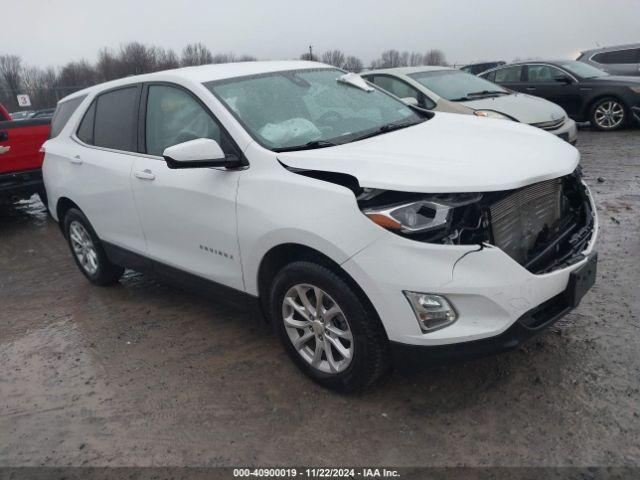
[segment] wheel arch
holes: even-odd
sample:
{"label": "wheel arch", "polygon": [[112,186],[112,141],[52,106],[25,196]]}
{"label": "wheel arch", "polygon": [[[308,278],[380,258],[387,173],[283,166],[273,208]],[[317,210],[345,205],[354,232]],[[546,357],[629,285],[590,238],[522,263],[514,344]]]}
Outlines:
{"label": "wheel arch", "polygon": [[66,214],[66,212],[73,208],[75,208],[82,211],[78,205],[67,197],[60,197],[57,202],[56,207],[56,216],[58,221],[58,225],[64,236],[64,217]]}
{"label": "wheel arch", "polygon": [[271,283],[278,272],[288,264],[299,261],[307,261],[319,264],[331,270],[349,285],[360,298],[368,312],[382,325],[386,336],[386,331],[377,311],[364,291],[356,281],[336,262],[320,251],[306,245],[295,243],[284,243],[273,247],[265,253],[258,268],[257,277],[258,296],[265,318],[269,319],[268,312],[268,306]]}

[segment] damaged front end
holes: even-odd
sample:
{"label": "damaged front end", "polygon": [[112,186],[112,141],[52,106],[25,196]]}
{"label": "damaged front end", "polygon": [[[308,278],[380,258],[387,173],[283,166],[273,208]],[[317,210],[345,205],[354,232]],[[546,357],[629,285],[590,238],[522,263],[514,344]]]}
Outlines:
{"label": "damaged front end", "polygon": [[399,235],[416,241],[456,245],[491,245],[499,248],[532,273],[539,274],[566,267],[581,260],[595,229],[595,216],[587,187],[582,182],[580,168],[571,174],[508,191],[455,194],[423,194],[371,189],[354,189],[360,210],[375,223]]}

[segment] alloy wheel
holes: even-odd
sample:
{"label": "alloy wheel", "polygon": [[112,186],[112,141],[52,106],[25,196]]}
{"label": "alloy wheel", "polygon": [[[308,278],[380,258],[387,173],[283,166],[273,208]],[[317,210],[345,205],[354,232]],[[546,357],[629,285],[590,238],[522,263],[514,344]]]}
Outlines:
{"label": "alloy wheel", "polygon": [[598,127],[609,130],[617,128],[623,122],[625,114],[623,106],[618,102],[614,100],[607,100],[598,105],[594,113],[594,119]]}
{"label": "alloy wheel", "polygon": [[320,288],[309,284],[297,284],[290,288],[285,295],[282,306],[282,314],[286,332],[293,346],[300,356],[312,367],[326,374],[337,374],[347,369],[353,359],[354,351],[354,341],[350,326],[342,310],[335,300],[326,292]]}
{"label": "alloy wheel", "polygon": [[93,275],[96,273],[99,267],[97,251],[89,233],[83,225],[74,219],[69,226],[69,236],[74,254],[82,267],[88,274]]}

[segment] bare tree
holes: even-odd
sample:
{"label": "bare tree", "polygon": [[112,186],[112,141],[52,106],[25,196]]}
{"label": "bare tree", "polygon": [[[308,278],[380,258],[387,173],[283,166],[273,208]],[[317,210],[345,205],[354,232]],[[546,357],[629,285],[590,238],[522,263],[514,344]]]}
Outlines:
{"label": "bare tree", "polygon": [[392,68],[404,66],[408,65],[409,59],[409,53],[405,51],[406,52],[401,52],[392,49],[383,52],[379,59],[373,61],[370,68]]}
{"label": "bare tree", "polygon": [[16,96],[20,93],[21,84],[23,70],[21,57],[14,55],[0,55],[0,83],[6,92],[3,99],[7,108],[14,109],[18,107]]}
{"label": "bare tree", "polygon": [[210,62],[216,64],[227,63],[231,63],[236,61],[236,57],[234,53],[230,52],[226,53],[219,53],[213,56],[212,62]]}
{"label": "bare tree", "polygon": [[335,49],[323,53],[322,58],[322,62],[339,68],[343,68],[344,64],[345,64],[346,58],[345,54],[339,50]]}
{"label": "bare tree", "polygon": [[418,52],[411,52],[409,55],[408,65],[413,66],[419,66],[424,65],[425,59],[424,60],[424,55]]}
{"label": "bare tree", "polygon": [[424,62],[426,65],[441,66],[446,66],[447,64],[446,59],[444,54],[441,50],[437,49],[433,49],[426,52],[424,58]]}
{"label": "bare tree", "polygon": [[100,81],[109,81],[118,78],[117,69],[117,59],[111,50],[107,48],[102,48],[98,54],[98,60],[96,64],[96,71]]}
{"label": "bare tree", "polygon": [[60,96],[64,96],[97,83],[98,76],[92,65],[85,60],[75,62],[70,62],[62,67],[58,74],[56,84],[56,89]]}
{"label": "bare tree", "polygon": [[183,49],[180,62],[182,66],[188,66],[201,65],[213,63],[213,56],[210,50],[202,43],[194,43],[188,45]]}
{"label": "bare tree", "polygon": [[313,61],[318,61],[318,57],[314,54],[308,52],[301,55],[299,56],[300,60]]}
{"label": "bare tree", "polygon": [[243,55],[236,61],[241,62],[251,62],[259,60],[255,57],[250,55]]}
{"label": "bare tree", "polygon": [[170,49],[165,50],[161,48],[157,48],[156,53],[156,71],[180,68],[180,61],[178,57],[174,51]]}
{"label": "bare tree", "polygon": [[342,68],[348,71],[358,73],[364,69],[363,62],[358,58],[354,56],[348,56],[343,64]]}
{"label": "bare tree", "polygon": [[51,66],[44,70],[37,67],[29,67],[24,69],[23,76],[23,85],[26,92],[30,97],[32,104],[34,108],[47,108],[54,107],[59,99],[60,95],[58,93],[57,87],[58,78],[55,70]]}

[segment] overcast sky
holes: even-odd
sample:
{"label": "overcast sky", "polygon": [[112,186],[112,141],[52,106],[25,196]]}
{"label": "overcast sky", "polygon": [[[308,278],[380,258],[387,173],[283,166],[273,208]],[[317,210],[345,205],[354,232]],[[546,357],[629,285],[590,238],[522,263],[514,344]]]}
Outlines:
{"label": "overcast sky", "polygon": [[296,58],[312,44],[317,52],[337,48],[359,57],[367,64],[385,49],[425,51],[432,48],[443,49],[449,62],[464,63],[473,61],[541,57],[574,58],[579,50],[604,45],[640,42],[640,0],[389,0],[383,3],[363,0],[100,0],[8,0],[4,6],[0,26],[0,53],[20,54],[26,63],[39,66],[56,65],[83,58],[94,61],[99,48],[106,46],[117,48],[123,42],[136,41],[172,48],[179,52],[189,42],[204,42],[214,53],[225,52],[254,55],[261,59],[279,59]]}

